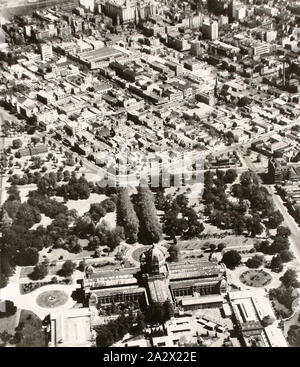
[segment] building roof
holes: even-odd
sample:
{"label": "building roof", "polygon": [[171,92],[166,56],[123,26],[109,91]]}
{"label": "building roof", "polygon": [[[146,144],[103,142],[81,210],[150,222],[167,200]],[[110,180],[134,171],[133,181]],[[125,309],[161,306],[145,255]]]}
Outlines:
{"label": "building roof", "polygon": [[220,295],[214,295],[210,296],[194,297],[186,297],[182,298],[181,302],[183,307],[193,305],[207,304],[212,303],[223,302],[223,297]]}

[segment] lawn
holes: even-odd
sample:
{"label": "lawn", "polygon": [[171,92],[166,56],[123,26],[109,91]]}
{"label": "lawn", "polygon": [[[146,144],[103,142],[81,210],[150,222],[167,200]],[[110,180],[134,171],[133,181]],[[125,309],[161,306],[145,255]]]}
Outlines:
{"label": "lawn", "polygon": [[42,322],[33,312],[26,310],[22,310],[20,318],[20,326],[22,322],[24,325],[21,332],[23,337],[21,341],[15,346],[19,347],[42,347],[46,346],[46,339],[44,331],[42,328]]}
{"label": "lawn", "polygon": [[16,325],[16,323],[17,313],[9,317],[4,318],[0,318],[0,333],[4,332],[5,331],[13,336]]}
{"label": "lawn", "polygon": [[68,202],[66,204],[69,210],[74,209],[76,209],[79,215],[81,216],[85,213],[89,211],[90,207],[91,204],[95,203],[99,203],[108,198],[106,197],[108,196],[92,193],[88,199],[86,200],[68,200]]}
{"label": "lawn", "polygon": [[31,230],[35,230],[41,225],[45,228],[52,223],[52,219],[51,218],[46,216],[42,213],[41,214],[41,221],[38,223],[34,224],[31,228]]}
{"label": "lawn", "polygon": [[49,308],[55,308],[63,305],[67,302],[68,298],[68,296],[65,292],[58,290],[53,290],[49,291],[46,291],[40,294],[37,298],[37,303],[40,307]]}
{"label": "lawn", "polygon": [[186,241],[178,240],[178,244],[182,251],[201,250],[203,246],[208,247],[207,245],[213,244],[218,245],[219,243],[223,243],[231,247],[235,246],[236,247],[252,245],[257,241],[255,239],[242,236],[230,235],[226,235],[222,238],[214,238],[212,233],[207,233],[206,238],[188,240]]}

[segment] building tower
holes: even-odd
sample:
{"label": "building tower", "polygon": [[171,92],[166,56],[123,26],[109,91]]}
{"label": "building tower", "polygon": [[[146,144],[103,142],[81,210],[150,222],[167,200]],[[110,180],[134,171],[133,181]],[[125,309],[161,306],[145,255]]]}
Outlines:
{"label": "building tower", "polygon": [[146,288],[148,297],[150,303],[156,302],[160,302],[162,303],[168,299],[171,301],[172,300],[172,296],[169,288],[168,269],[165,263],[165,258],[161,250],[157,246],[153,245],[148,251],[142,253],[140,257],[140,266],[143,282]]}
{"label": "building tower", "polygon": [[209,39],[213,41],[217,39],[218,39],[218,22],[214,21],[210,24],[209,33]]}
{"label": "building tower", "polygon": [[286,84],[286,71],[285,62],[285,58],[283,61],[283,84],[284,88]]}
{"label": "building tower", "polygon": [[214,96],[217,100],[218,99],[219,93],[218,79],[218,75],[217,75],[215,83],[214,92]]}
{"label": "building tower", "polygon": [[231,23],[233,22],[235,18],[236,8],[236,2],[235,0],[231,0],[231,1],[228,7],[228,12],[229,22]]}

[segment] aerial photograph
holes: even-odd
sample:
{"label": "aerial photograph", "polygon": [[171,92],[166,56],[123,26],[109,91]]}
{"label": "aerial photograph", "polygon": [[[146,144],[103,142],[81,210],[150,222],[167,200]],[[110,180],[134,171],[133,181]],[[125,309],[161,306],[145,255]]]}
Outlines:
{"label": "aerial photograph", "polygon": [[[148,355],[148,363],[166,361],[196,361],[197,348],[300,347],[300,0],[0,0],[0,347],[91,347],[104,354],[103,361],[139,364],[142,351],[155,350]],[[177,351],[168,355],[168,347]]]}

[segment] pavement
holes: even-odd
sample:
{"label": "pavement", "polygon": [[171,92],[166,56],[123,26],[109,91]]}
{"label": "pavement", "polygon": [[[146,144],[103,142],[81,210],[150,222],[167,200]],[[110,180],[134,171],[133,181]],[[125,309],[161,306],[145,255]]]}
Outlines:
{"label": "pavement", "polygon": [[281,198],[278,194],[277,195],[273,186],[271,187],[267,187],[267,188],[269,192],[272,196],[274,203],[278,210],[280,211],[284,218],[284,222],[283,224],[289,228],[291,232],[291,234],[289,238],[291,243],[294,254],[299,264],[300,264],[300,229],[294,218],[288,213],[288,211]]}
{"label": "pavement", "polygon": [[[73,308],[76,303],[72,297],[72,293],[76,290],[78,286],[75,281],[73,285],[68,285],[54,284],[43,286],[29,293],[21,295],[20,290],[20,285],[15,283],[13,284],[9,284],[5,289],[6,293],[5,294],[6,298],[5,299],[13,301],[16,306],[21,309],[25,309],[33,311],[42,321],[51,311],[67,310]],[[37,297],[41,294],[48,291],[55,291],[53,290],[61,291],[65,292],[68,297],[66,303],[61,306],[57,307],[50,308],[44,307],[40,307],[37,303]]]}
{"label": "pavement", "polygon": [[[4,189],[4,182],[3,175],[0,171],[0,205],[2,205],[3,196],[4,196],[2,192]],[[4,147],[4,142],[5,138],[1,136],[1,121],[0,123],[0,155],[2,154]]]}

